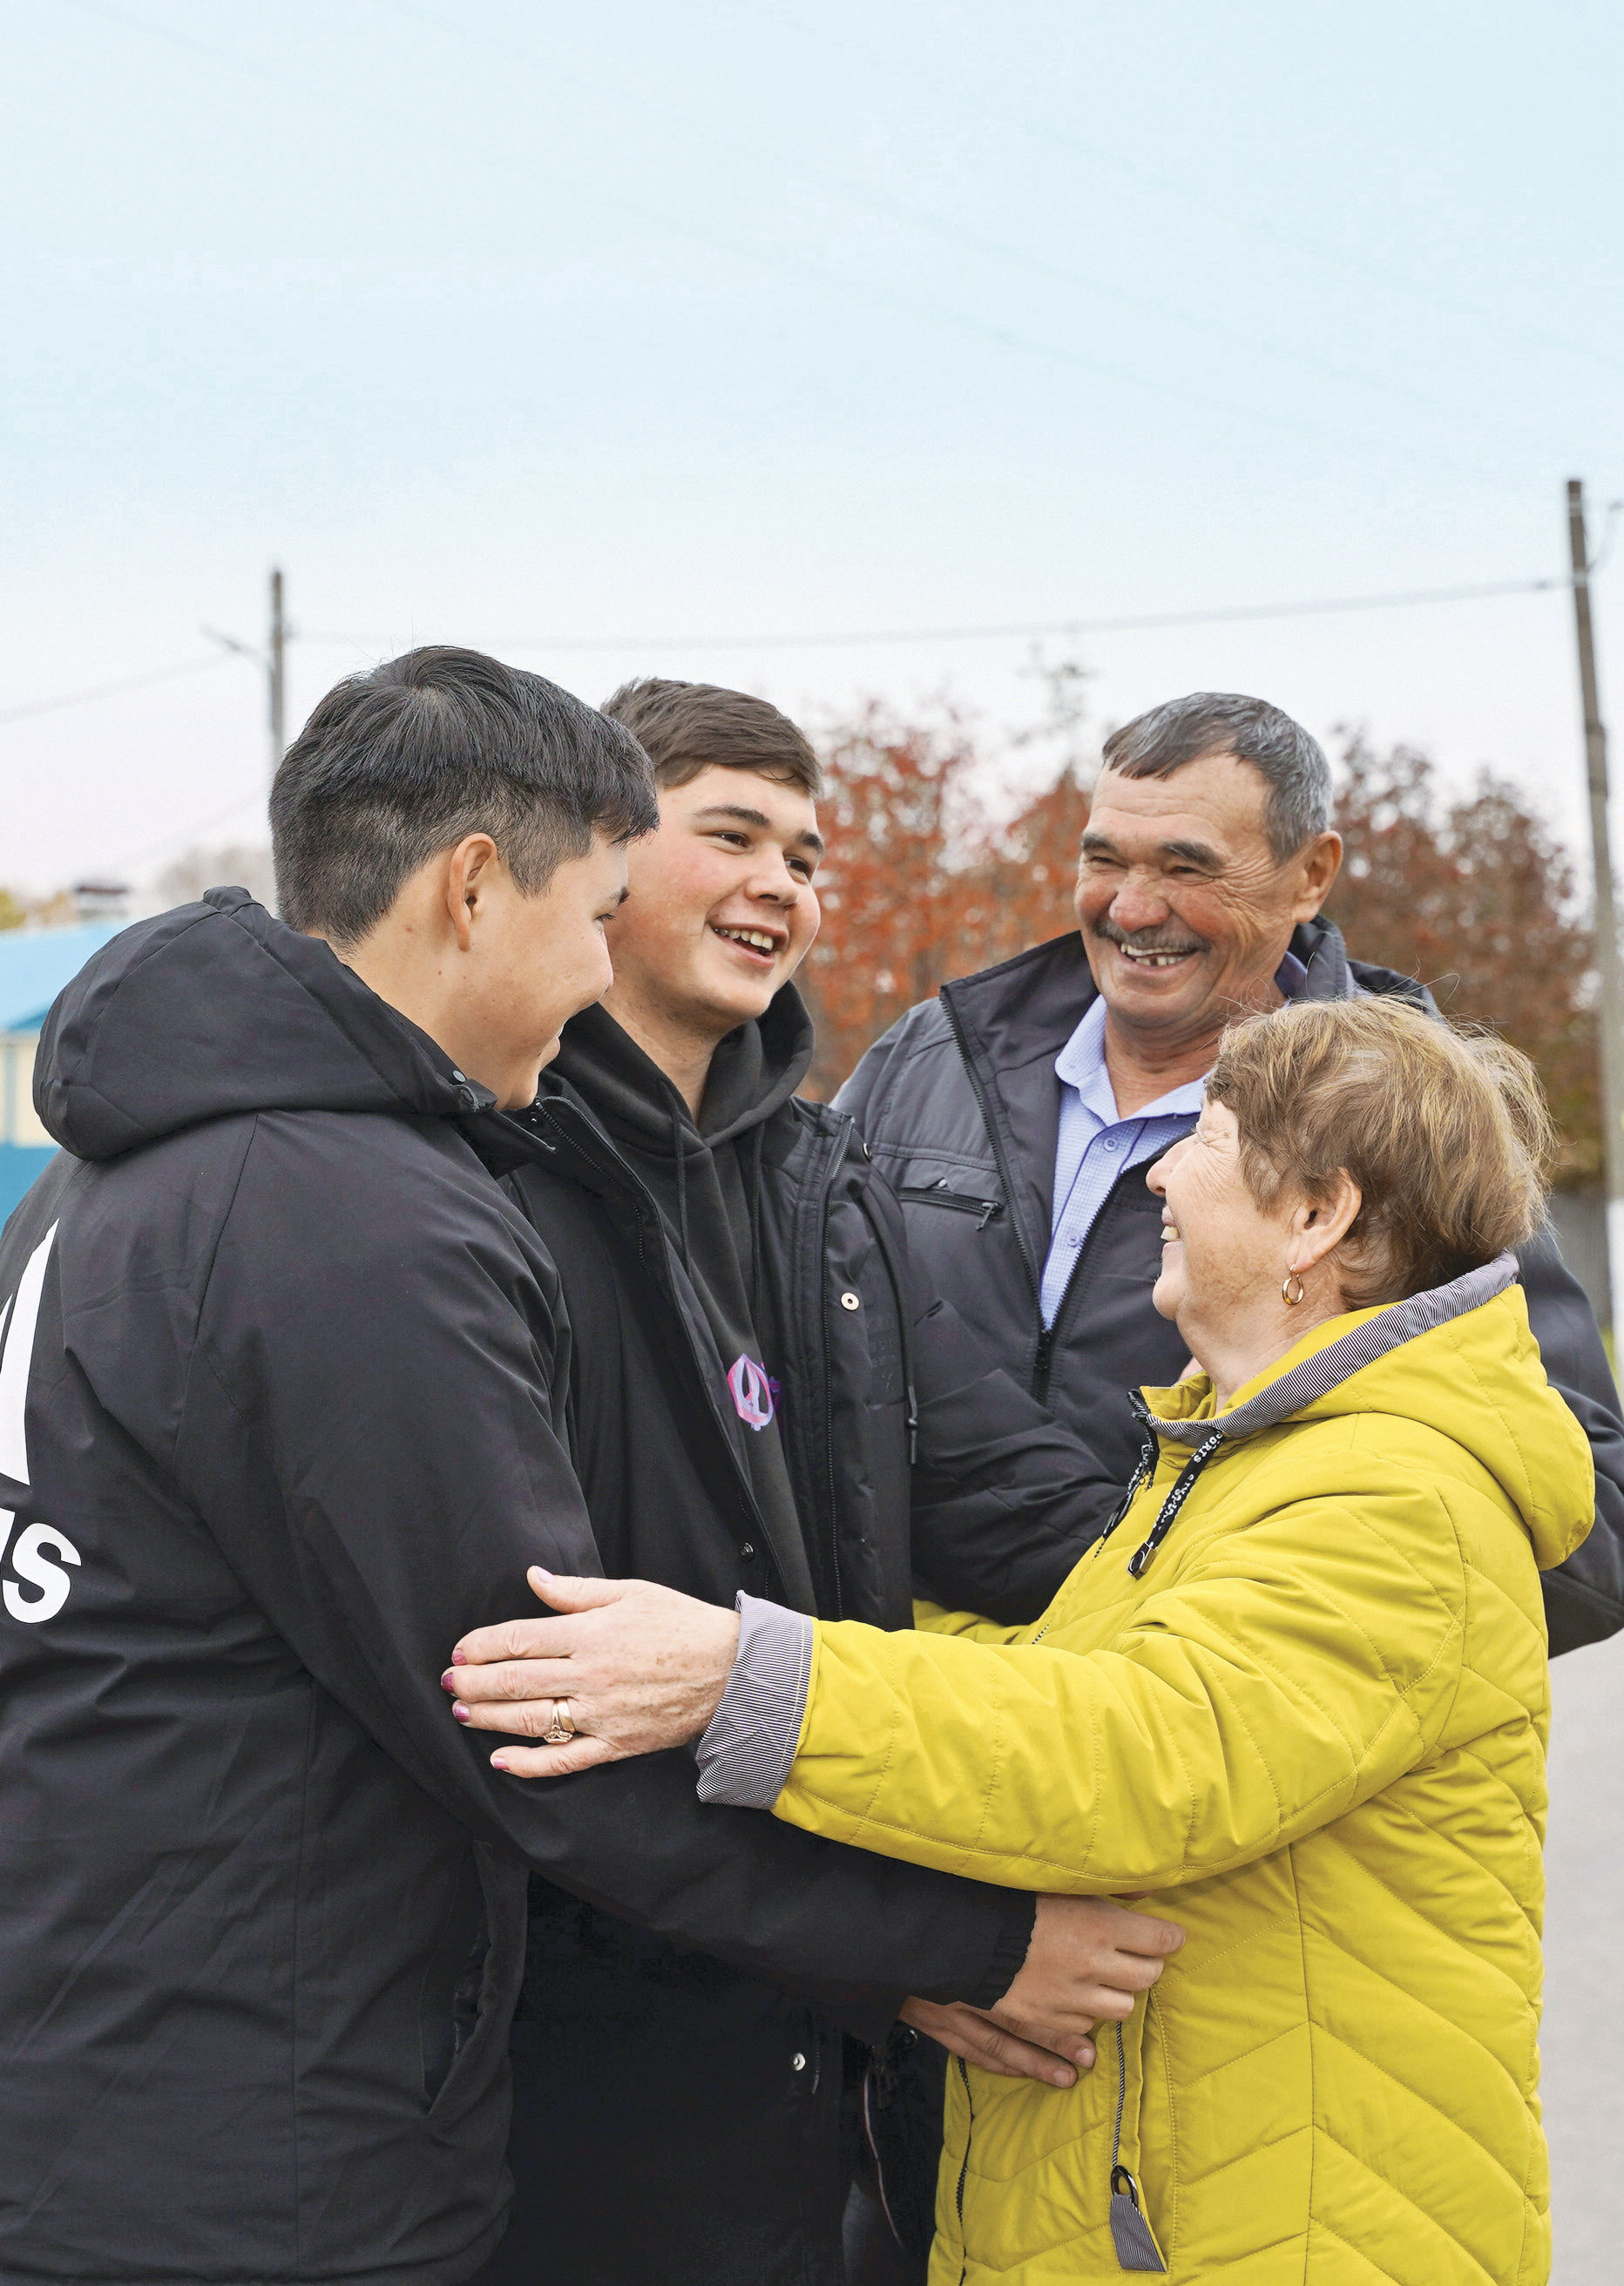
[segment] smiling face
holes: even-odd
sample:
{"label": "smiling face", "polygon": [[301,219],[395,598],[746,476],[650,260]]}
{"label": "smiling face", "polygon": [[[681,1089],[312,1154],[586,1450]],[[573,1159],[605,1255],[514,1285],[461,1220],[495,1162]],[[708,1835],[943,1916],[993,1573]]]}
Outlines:
{"label": "smiling face", "polygon": [[1208,1097],[1195,1128],[1150,1167],[1147,1186],[1163,1202],[1163,1263],[1151,1296],[1158,1313],[1175,1320],[1195,1360],[1209,1373],[1223,1399],[1318,1323],[1344,1310],[1343,1244],[1360,1209],[1360,1191],[1344,1169],[1326,1185],[1323,1197],[1313,1201],[1291,1180],[1281,1180],[1269,1206],[1259,1205],[1243,1174],[1236,1115],[1227,1105]]}
{"label": "smiling face", "polygon": [[1175,1145],[1148,1171],[1147,1185],[1163,1201],[1163,1264],[1151,1297],[1159,1314],[1176,1320],[1198,1359],[1202,1328],[1250,1310],[1265,1297],[1273,1314],[1292,1239],[1296,1198],[1283,1191],[1272,1211],[1259,1208],[1241,1171],[1236,1117],[1227,1106],[1208,1100],[1194,1130]]}
{"label": "smiling face", "polygon": [[797,968],[816,938],[821,916],[812,879],[823,853],[813,802],[800,788],[745,769],[711,766],[681,786],[659,788],[659,829],[629,850],[627,901],[611,926],[610,946],[616,976],[605,1005],[639,1035],[673,1030],[713,1044],[740,1024],[761,1014]]}
{"label": "smiling face", "polygon": [[1155,1037],[1160,1044],[1211,1038],[1241,1010],[1266,1007],[1278,998],[1272,981],[1297,925],[1316,914],[1336,874],[1342,845],[1334,832],[1316,836],[1282,863],[1273,853],[1265,825],[1268,784],[1257,767],[1231,754],[1209,754],[1160,777],[1129,777],[1107,769],[1098,782],[1082,849],[1076,903],[1090,966],[1119,1035]]}
{"label": "smiling face", "polygon": [[596,834],[587,855],[559,863],[543,890],[530,895],[519,890],[499,857],[469,887],[478,919],[469,956],[460,966],[457,1015],[464,1067],[492,1087],[503,1108],[522,1108],[535,1097],[540,1071],[557,1052],[564,1023],[603,994],[611,975],[606,932],[625,893],[627,849]]}

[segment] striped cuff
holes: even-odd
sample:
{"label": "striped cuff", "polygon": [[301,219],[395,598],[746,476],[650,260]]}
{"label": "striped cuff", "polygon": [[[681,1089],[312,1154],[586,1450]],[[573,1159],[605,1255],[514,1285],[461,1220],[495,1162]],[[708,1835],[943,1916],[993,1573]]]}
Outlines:
{"label": "striped cuff", "polygon": [[808,1691],[814,1623],[807,1616],[741,1591],[736,1598],[741,1627],[735,1660],[717,1711],[698,1745],[698,1796],[705,1802],[769,1809],[786,1784],[799,1739]]}

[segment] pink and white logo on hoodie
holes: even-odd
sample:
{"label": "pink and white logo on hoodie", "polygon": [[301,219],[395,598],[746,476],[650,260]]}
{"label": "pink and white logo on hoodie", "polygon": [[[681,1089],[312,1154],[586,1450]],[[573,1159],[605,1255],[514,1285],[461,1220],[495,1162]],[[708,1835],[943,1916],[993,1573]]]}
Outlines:
{"label": "pink and white logo on hoodie", "polygon": [[768,1427],[774,1418],[775,1406],[772,1384],[763,1367],[742,1353],[729,1369],[726,1378],[737,1414],[746,1425],[759,1432]]}

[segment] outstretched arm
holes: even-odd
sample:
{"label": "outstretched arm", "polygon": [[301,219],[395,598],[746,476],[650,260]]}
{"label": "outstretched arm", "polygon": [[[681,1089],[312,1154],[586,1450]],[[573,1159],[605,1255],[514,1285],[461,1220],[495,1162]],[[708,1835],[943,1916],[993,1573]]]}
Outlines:
{"label": "outstretched arm", "polygon": [[[890,1856],[1015,1887],[1096,1896],[1163,1888],[1242,1864],[1339,1816],[1423,1758],[1452,1703],[1464,1590],[1453,1529],[1434,1492],[1386,1488],[1336,1502],[1295,1502],[1222,1541],[1143,1604],[1111,1649],[1090,1651],[793,1621],[807,1631],[803,1674],[778,1673],[756,1707],[736,1700],[730,1719],[745,1746],[731,1759],[744,1783],[721,1799],[771,1805],[779,1819]],[[737,1640],[733,1616],[636,1583],[552,1583],[548,1600],[574,1602],[579,1616],[528,1625],[546,1654],[537,1668],[489,1668],[492,1691],[510,1696],[493,1723],[524,1729],[524,1692],[567,1686],[581,1738],[564,1750],[504,1748],[508,1767],[564,1771],[666,1742],[674,1722],[691,1738],[722,1701]],[[689,1698],[662,1711],[645,1682],[659,1644],[666,1691],[678,1672]],[[785,1736],[783,1703],[787,1691],[800,1714]]]}
{"label": "outstretched arm", "polygon": [[[747,1732],[753,1714],[749,1664],[752,1629],[786,1630],[792,1685],[796,1651],[811,1623],[781,1607],[747,1598],[744,1628],[734,1613],[645,1582],[557,1579],[537,1570],[531,1583],[541,1599],[577,1616],[565,1620],[517,1621],[477,1630],[460,1644],[443,1683],[460,1693],[452,1710],[467,1726],[534,1737],[581,1721],[573,1745],[529,1747],[505,1739],[491,1758],[495,1767],[516,1775],[563,1776],[654,1749],[706,1729],[733,1678],[746,1684],[737,1720]],[[985,2010],[910,2000],[906,2020],[986,2069],[1069,2084],[1073,2063],[1085,2068],[1094,2061],[1091,2031],[1099,2018],[1123,2018],[1184,1939],[1177,1925],[1106,1899],[1040,1896],[1027,1958],[999,2001]],[[788,1719],[792,1748],[800,1714],[773,1703],[774,1667],[771,1655],[754,1675],[756,1708],[769,1730]],[[743,1632],[745,1657],[734,1661]]]}

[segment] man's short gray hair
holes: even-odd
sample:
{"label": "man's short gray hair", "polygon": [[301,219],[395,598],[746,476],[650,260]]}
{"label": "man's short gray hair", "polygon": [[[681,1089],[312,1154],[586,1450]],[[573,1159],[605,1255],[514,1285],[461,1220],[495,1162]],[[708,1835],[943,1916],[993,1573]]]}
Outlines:
{"label": "man's short gray hair", "polygon": [[1257,767],[1268,785],[1265,828],[1274,858],[1283,863],[1331,824],[1332,791],[1329,767],[1319,742],[1283,711],[1258,698],[1234,693],[1197,692],[1157,706],[1111,734],[1103,745],[1103,767],[1125,777],[1163,777],[1204,755],[1233,755]]}

